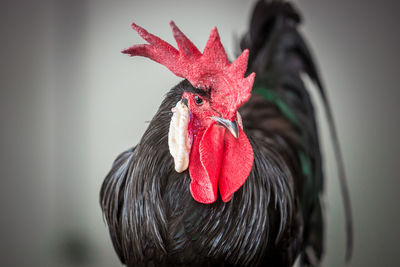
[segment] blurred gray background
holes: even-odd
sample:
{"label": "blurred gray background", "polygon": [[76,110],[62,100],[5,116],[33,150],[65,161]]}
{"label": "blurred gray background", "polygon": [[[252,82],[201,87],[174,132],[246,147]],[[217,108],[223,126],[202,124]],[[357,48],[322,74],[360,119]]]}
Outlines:
{"label": "blurred gray background", "polygon": [[[174,43],[168,24],[172,18],[201,50],[204,46],[211,28],[216,25],[229,55],[233,59],[235,48],[234,36],[240,36],[245,32],[254,1],[107,1],[90,0],[70,1],[49,0],[35,1],[0,1],[0,49],[0,139],[1,149],[0,166],[1,188],[0,197],[1,217],[0,266],[121,266],[111,244],[98,203],[98,195],[101,183],[116,156],[124,150],[136,144],[160,104],[164,94],[180,80],[162,66],[143,58],[130,58],[120,53],[121,49],[142,41],[129,26],[134,21],[169,42]],[[313,50],[326,85],[336,120],[345,160],[354,212],[355,236],[354,256],[350,266],[398,266],[400,229],[399,194],[400,178],[398,172],[400,147],[398,139],[399,135],[399,32],[398,1],[338,1],[300,0],[295,2],[305,17],[305,23],[302,30]],[[322,130],[327,177],[326,210],[327,232],[327,249],[323,266],[344,266],[345,237],[343,212],[334,159],[323,113],[319,107],[319,119]]]}

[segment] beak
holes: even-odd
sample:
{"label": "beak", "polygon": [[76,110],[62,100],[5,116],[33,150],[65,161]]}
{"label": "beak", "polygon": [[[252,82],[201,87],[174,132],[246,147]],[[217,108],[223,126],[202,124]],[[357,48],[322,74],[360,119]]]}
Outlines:
{"label": "beak", "polygon": [[215,120],[217,122],[222,125],[231,132],[232,135],[236,138],[238,138],[239,134],[239,128],[236,119],[232,122],[226,119],[220,117],[212,116],[211,118]]}

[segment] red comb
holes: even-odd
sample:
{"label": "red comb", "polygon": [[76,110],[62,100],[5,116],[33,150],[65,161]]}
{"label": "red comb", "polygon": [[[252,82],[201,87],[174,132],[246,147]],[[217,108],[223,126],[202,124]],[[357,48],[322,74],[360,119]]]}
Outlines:
{"label": "red comb", "polygon": [[203,89],[211,88],[211,96],[213,100],[221,105],[225,110],[224,114],[226,118],[232,117],[236,116],[236,111],[238,107],[248,100],[254,81],[255,73],[250,74],[248,77],[244,77],[247,67],[248,57],[249,53],[247,49],[230,65],[225,51],[220,41],[219,35],[216,26],[212,29],[208,40],[202,54],[193,43],[185,36],[175,24],[171,20],[170,24],[173,34],[178,46],[178,50],[163,40],[153,35],[134,23],[132,23],[132,28],[137,31],[140,36],[150,44],[145,44],[135,45],[121,52],[135,56],[142,56],[147,57],[165,66],[175,74],[180,77],[185,78],[195,87]]}

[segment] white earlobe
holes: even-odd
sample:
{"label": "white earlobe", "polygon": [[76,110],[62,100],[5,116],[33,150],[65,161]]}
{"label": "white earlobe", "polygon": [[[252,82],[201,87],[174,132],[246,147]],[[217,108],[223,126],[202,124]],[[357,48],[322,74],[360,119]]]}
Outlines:
{"label": "white earlobe", "polygon": [[184,171],[188,168],[189,160],[189,156],[192,143],[191,137],[189,134],[188,128],[190,120],[190,112],[187,106],[181,101],[179,101],[174,108],[172,108],[173,115],[171,119],[168,140],[169,150],[171,154],[174,159],[175,169],[179,174]]}

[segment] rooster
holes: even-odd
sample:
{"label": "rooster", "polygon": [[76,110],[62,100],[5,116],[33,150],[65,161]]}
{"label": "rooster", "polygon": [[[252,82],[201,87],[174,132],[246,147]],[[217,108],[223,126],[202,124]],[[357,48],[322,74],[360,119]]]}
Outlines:
{"label": "rooster", "polygon": [[[172,21],[171,26],[178,49],[133,23],[132,27],[148,44],[132,46],[122,52],[130,55],[147,57],[163,65],[184,80],[169,91],[138,144],[117,157],[101,188],[100,201],[114,247],[121,261],[128,266],[292,266],[298,257],[302,266],[317,266],[323,254],[323,219],[320,198],[323,188],[323,174],[319,140],[313,104],[301,76],[306,73],[319,89],[328,111],[328,120],[333,124],[331,113],[315,66],[309,51],[297,29],[301,17],[291,4],[279,1],[259,1],[254,9],[249,31],[239,43],[243,53],[231,64],[220,41],[217,29],[213,28],[202,54]],[[336,134],[333,141],[337,144]]]}

